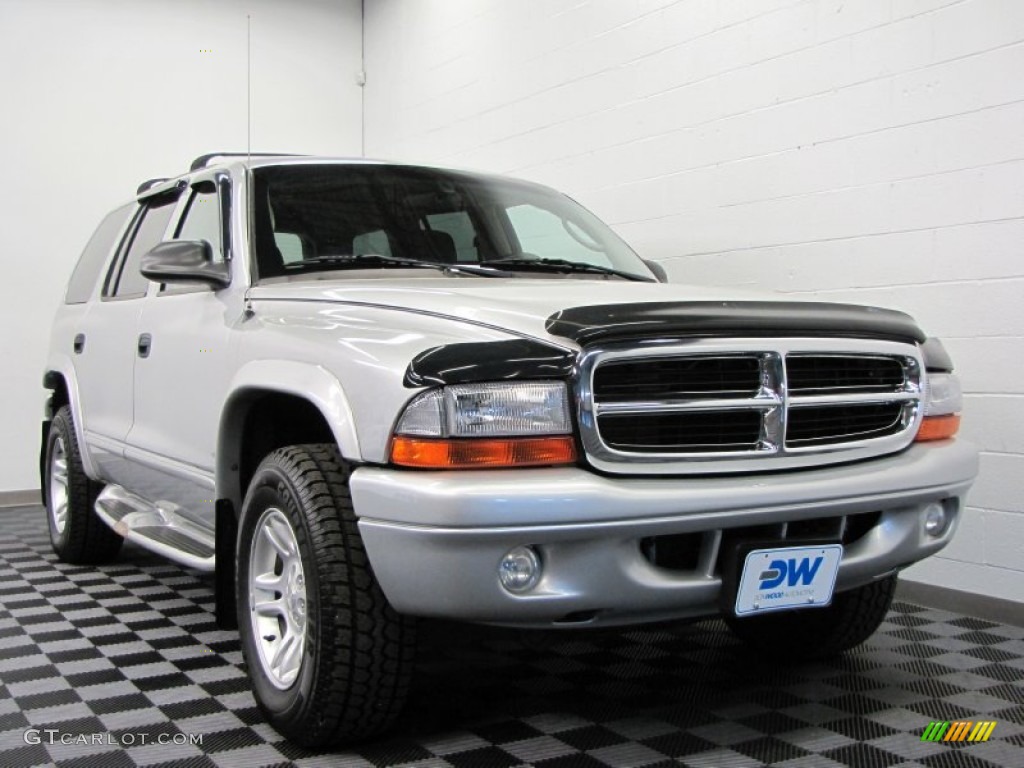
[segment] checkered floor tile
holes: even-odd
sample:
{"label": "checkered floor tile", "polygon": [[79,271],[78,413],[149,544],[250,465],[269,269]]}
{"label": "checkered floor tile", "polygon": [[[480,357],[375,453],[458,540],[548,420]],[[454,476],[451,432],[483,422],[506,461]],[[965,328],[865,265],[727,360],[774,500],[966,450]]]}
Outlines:
{"label": "checkered floor tile", "polygon": [[[415,689],[404,717],[389,738],[330,753],[311,752],[286,743],[263,722],[251,696],[236,634],[215,628],[210,579],[128,546],[114,565],[84,568],[57,564],[51,552],[40,507],[0,509],[0,766],[297,766],[507,768],[514,766],[552,768],[705,766],[709,768],[867,766],[978,768],[1024,766],[1024,629],[898,602],[877,634],[862,648],[835,661],[785,665],[744,651],[719,621],[589,633],[527,633],[423,623]],[[921,742],[920,733],[931,720],[994,720],[998,722],[988,743],[950,745]]]}

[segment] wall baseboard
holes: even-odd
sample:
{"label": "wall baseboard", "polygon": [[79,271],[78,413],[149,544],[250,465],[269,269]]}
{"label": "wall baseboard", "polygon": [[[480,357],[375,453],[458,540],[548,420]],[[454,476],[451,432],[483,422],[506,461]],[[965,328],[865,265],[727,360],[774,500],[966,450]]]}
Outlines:
{"label": "wall baseboard", "polygon": [[40,490],[34,490],[8,491],[0,491],[0,507],[39,505],[42,503]]}
{"label": "wall baseboard", "polygon": [[1001,623],[1024,627],[1024,603],[906,580],[899,580],[896,592],[896,599],[929,607],[936,608]]}

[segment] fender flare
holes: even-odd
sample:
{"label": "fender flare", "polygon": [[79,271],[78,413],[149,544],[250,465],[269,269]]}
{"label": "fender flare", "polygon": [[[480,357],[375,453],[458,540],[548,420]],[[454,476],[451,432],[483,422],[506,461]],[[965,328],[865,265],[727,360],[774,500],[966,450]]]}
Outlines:
{"label": "fender flare", "polygon": [[[67,392],[73,417],[73,422],[84,471],[93,480],[99,479],[91,456],[90,448],[85,436],[84,422],[85,418],[82,408],[77,378],[73,362],[65,355],[53,355],[48,360],[42,380],[44,389],[52,391],[52,383],[51,376],[57,375],[63,378]],[[41,446],[41,451],[45,451],[45,446]]]}
{"label": "fender flare", "polygon": [[228,392],[221,414],[217,437],[216,480],[217,498],[229,499],[237,510],[241,509],[241,493],[237,479],[240,459],[237,436],[250,404],[260,394],[270,392],[296,396],[309,402],[323,415],[343,457],[358,462],[362,456],[351,408],[340,382],[331,372],[318,365],[286,360],[259,360],[247,363],[237,371],[228,388]]}

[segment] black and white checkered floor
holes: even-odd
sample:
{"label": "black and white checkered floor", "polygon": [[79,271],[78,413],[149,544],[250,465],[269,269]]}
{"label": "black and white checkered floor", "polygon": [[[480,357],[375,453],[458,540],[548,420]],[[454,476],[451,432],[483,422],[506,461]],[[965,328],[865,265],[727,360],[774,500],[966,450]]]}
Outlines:
{"label": "black and white checkered floor", "polygon": [[[0,509],[0,766],[298,766],[453,766],[457,768],[650,766],[805,767],[845,766],[1024,767],[1024,629],[898,602],[878,633],[862,649],[830,662],[787,666],[746,653],[719,622],[595,633],[531,635],[493,629],[423,623],[415,689],[406,713],[391,737],[343,751],[319,754],[289,745],[263,722],[251,696],[236,634],[216,629],[212,614],[212,584],[207,578],[127,546],[117,564],[93,568],[58,566],[51,552],[40,507]],[[996,720],[989,742],[952,745],[920,741],[930,720]],[[200,735],[202,745],[182,742]]]}

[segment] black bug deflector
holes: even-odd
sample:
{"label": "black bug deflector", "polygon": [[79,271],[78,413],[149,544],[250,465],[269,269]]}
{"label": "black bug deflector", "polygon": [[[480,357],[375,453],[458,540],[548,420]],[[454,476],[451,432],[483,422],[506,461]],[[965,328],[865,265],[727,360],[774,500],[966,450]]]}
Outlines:
{"label": "black bug deflector", "polygon": [[901,312],[866,306],[817,302],[723,302],[695,301],[597,305],[568,308],[549,316],[545,327],[548,332],[584,345],[599,341],[657,336],[721,335],[768,336],[830,336],[869,337],[910,342],[925,342],[926,336],[911,317]]}
{"label": "black bug deflector", "polygon": [[407,388],[486,381],[565,378],[571,371],[576,359],[575,353],[546,343],[527,339],[515,339],[503,341],[456,343],[432,348],[417,355],[410,363],[406,371],[403,383]]}

